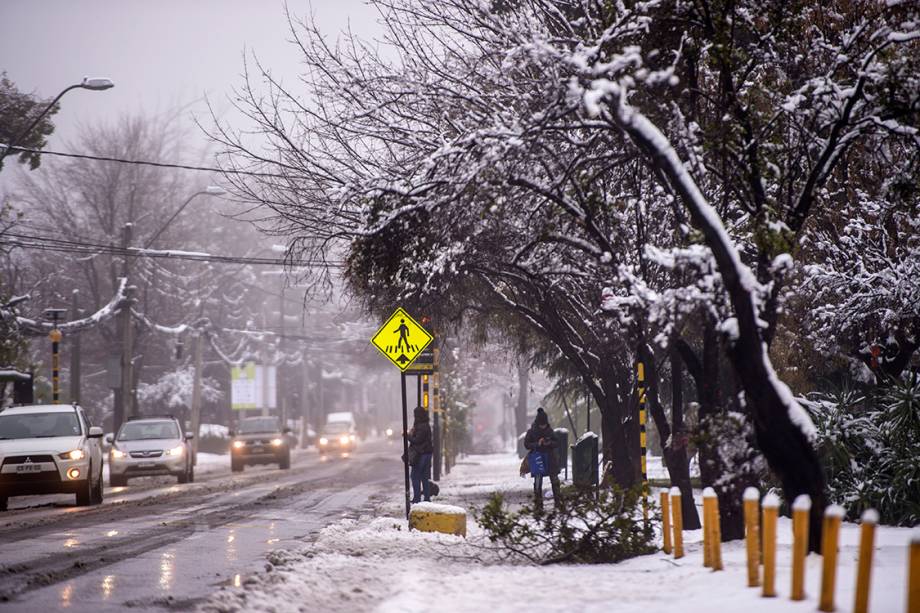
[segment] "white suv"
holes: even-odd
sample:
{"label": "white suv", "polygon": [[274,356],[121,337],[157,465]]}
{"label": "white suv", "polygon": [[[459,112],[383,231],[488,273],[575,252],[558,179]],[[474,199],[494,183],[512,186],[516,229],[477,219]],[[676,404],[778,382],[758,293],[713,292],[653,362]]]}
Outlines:
{"label": "white suv", "polygon": [[193,435],[183,433],[180,422],[172,416],[144,417],[133,418],[125,422],[111,441],[112,445],[109,458],[110,484],[113,487],[125,486],[130,477],[165,475],[177,476],[179,483],[189,483],[194,481],[194,465],[192,460],[190,440]]}
{"label": "white suv", "polygon": [[9,496],[63,493],[75,493],[77,505],[82,506],[101,503],[103,495],[103,456],[101,445],[102,429],[90,426],[83,409],[75,405],[28,405],[8,408],[0,412],[0,510],[6,510]]}

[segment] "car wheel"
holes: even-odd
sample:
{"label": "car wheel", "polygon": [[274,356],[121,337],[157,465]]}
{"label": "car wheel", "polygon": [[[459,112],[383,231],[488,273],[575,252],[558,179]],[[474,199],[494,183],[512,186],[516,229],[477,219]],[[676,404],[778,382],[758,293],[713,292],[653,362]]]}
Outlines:
{"label": "car wheel", "polygon": [[5,496],[0,496],[0,512],[5,511],[7,511],[8,507],[8,497],[4,495]]}
{"label": "car wheel", "polygon": [[288,452],[279,462],[279,468],[282,469],[290,469],[290,453]]}
{"label": "car wheel", "polygon": [[188,482],[193,484],[194,480],[194,467],[192,464],[190,467],[189,465],[188,476]]}
{"label": "car wheel", "polygon": [[92,502],[90,503],[97,505],[103,503],[103,476],[102,471],[100,471],[98,477],[95,487],[93,487],[92,496]]}
{"label": "car wheel", "polygon": [[79,483],[77,491],[75,495],[76,506],[89,506],[92,502],[92,486],[91,479],[87,478],[84,482]]}
{"label": "car wheel", "polygon": [[118,476],[110,474],[109,482],[111,487],[123,487],[127,485],[127,478],[122,476]]}
{"label": "car wheel", "polygon": [[232,472],[241,472],[244,470],[244,466],[242,462],[235,459],[231,459],[231,468]]}

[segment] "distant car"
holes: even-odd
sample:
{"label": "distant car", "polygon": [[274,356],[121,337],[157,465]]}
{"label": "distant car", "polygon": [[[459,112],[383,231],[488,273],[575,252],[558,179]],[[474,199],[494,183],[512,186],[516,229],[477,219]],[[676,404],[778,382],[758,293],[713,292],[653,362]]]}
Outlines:
{"label": "distant car", "polygon": [[170,475],[177,477],[179,483],[190,483],[194,481],[194,466],[192,458],[190,441],[193,437],[184,433],[180,421],[171,416],[153,417],[148,416],[130,419],[122,424],[113,440],[109,453],[110,483],[112,487],[125,486],[131,477]]}
{"label": "distant car", "polygon": [[8,408],[0,412],[0,510],[7,510],[8,497],[17,496],[62,493],[74,493],[78,507],[101,503],[103,498],[103,455],[100,442],[103,432],[101,428],[91,427],[83,409],[75,405],[31,405]]}
{"label": "distant car", "polygon": [[392,422],[387,425],[384,431],[386,437],[388,441],[396,440],[400,440],[401,436],[402,428],[401,422]]}
{"label": "distant car", "polygon": [[356,450],[357,444],[357,435],[354,425],[346,421],[334,421],[326,424],[321,431],[318,441],[318,448],[321,455],[332,453],[350,453]]}
{"label": "distant car", "polygon": [[231,442],[231,468],[233,472],[243,471],[246,465],[267,464],[277,463],[281,469],[290,469],[290,429],[281,427],[279,418],[273,417],[262,417],[246,418],[241,420]]}

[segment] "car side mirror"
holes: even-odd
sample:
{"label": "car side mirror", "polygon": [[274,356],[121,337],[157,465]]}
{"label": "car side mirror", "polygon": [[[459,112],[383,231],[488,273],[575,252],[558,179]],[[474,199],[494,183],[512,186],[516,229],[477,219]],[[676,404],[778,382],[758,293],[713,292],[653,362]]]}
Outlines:
{"label": "car side mirror", "polygon": [[186,440],[190,440],[194,439],[194,434],[188,433],[186,433],[185,436]]}
{"label": "car side mirror", "polygon": [[103,437],[104,433],[101,427],[94,426],[89,428],[88,435],[89,438],[99,438]]}
{"label": "car side mirror", "polygon": [[288,427],[284,427],[282,432],[285,434],[290,434],[292,431],[292,429]]}
{"label": "car side mirror", "polygon": [[105,442],[109,444],[113,444],[114,440],[114,436],[113,434],[109,434],[105,436]]}

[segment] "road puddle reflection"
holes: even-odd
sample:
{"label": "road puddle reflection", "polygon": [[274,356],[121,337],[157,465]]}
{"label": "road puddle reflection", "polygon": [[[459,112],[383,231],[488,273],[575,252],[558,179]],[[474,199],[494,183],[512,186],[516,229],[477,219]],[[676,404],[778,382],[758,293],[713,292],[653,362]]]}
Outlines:
{"label": "road puddle reflection", "polygon": [[60,596],[60,608],[70,608],[74,588],[73,583],[68,583],[61,589]]}
{"label": "road puddle reflection", "polygon": [[175,551],[169,551],[161,554],[160,569],[159,585],[162,590],[167,591],[171,590],[174,577],[174,571]]}
{"label": "road puddle reflection", "polygon": [[235,574],[233,578],[233,586],[238,588],[241,587],[242,583],[241,576],[240,574]]}
{"label": "road puddle reflection", "polygon": [[102,595],[104,600],[108,600],[111,596],[114,590],[116,577],[113,575],[108,575],[104,577],[101,585],[102,589]]}
{"label": "road puddle reflection", "polygon": [[76,539],[71,537],[64,541],[63,546],[65,548],[73,548],[79,545],[80,544],[79,540]]}
{"label": "road puddle reflection", "polygon": [[107,532],[106,531],[106,536],[109,537],[113,537],[118,535],[120,531],[116,530],[111,530]]}
{"label": "road puddle reflection", "polygon": [[226,557],[227,561],[236,561],[238,558],[238,553],[236,543],[236,529],[232,527],[229,531],[227,538]]}

